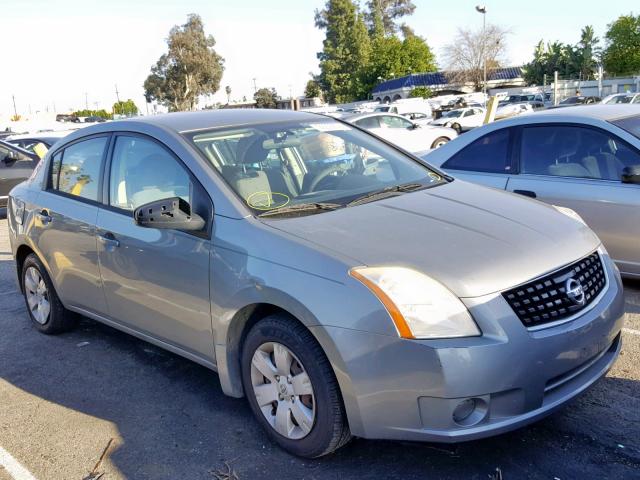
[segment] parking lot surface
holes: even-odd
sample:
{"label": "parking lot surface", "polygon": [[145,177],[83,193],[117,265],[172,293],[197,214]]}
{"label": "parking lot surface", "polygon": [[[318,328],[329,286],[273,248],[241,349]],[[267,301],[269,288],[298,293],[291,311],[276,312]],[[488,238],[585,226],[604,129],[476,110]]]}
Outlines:
{"label": "parking lot surface", "polygon": [[[106,326],[85,319],[74,332],[54,337],[42,335],[32,328],[15,281],[15,268],[9,247],[6,220],[0,219],[0,480],[21,477],[15,473],[16,463],[24,470],[22,478],[51,479],[159,479],[354,478],[362,479],[413,478],[517,479],[640,478],[640,283],[626,282],[627,319],[622,354],[610,374],[568,407],[532,426],[495,438],[455,445],[424,444],[355,440],[333,455],[312,461],[295,458],[273,446],[254,420],[245,401],[223,396],[215,373]],[[15,462],[12,469],[4,452]]]}

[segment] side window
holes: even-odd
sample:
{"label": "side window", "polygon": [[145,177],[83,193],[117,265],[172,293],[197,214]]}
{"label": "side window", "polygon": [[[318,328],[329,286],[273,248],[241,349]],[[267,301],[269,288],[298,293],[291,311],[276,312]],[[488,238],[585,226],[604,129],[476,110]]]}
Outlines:
{"label": "side window", "polygon": [[464,114],[463,116],[466,117],[473,116],[475,112],[473,111],[475,110],[467,110]]}
{"label": "side window", "polygon": [[521,157],[522,173],[606,180],[620,180],[623,167],[640,164],[640,155],[617,138],[604,131],[595,129],[569,125],[563,126],[552,126],[527,127],[522,130]]}
{"label": "side window", "polygon": [[411,122],[405,119],[399,117],[389,116],[385,115],[380,117],[381,127],[385,128],[408,128],[412,126]]}
{"label": "side window", "polygon": [[76,143],[66,148],[62,154],[58,179],[54,189],[67,194],[94,201],[98,201],[100,175],[103,156],[108,137],[99,137]]}
{"label": "side window", "polygon": [[511,169],[509,154],[510,129],[502,129],[488,134],[475,141],[456,154],[443,164],[443,168],[494,173],[509,173]]}
{"label": "side window", "polygon": [[380,128],[379,117],[372,116],[374,117],[372,117],[366,117],[355,122],[357,126],[367,129],[374,128]]}
{"label": "side window", "polygon": [[21,167],[23,168],[27,166],[28,163],[30,167],[35,166],[35,162],[29,157],[15,150],[10,149],[0,145],[0,168]]}
{"label": "side window", "polygon": [[131,211],[138,207],[147,203],[173,197],[180,197],[193,205],[191,197],[193,187],[190,177],[182,165],[165,149],[153,141],[138,137],[128,136],[118,136],[115,144],[111,166],[109,188],[110,195],[109,200],[111,206]]}

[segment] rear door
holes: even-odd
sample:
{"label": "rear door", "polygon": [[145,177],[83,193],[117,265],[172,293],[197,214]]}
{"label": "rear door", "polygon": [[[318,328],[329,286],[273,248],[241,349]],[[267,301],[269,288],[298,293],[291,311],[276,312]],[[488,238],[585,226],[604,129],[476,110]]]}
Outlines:
{"label": "rear door", "polygon": [[559,124],[547,125],[523,127],[518,153],[520,164],[520,174],[511,178],[508,183],[508,190],[524,193],[551,204],[568,207],[576,211],[596,233],[600,237],[611,256],[625,273],[640,274],[640,185],[628,184],[620,182],[622,167],[640,164],[640,152],[605,130],[579,125]]}
{"label": "rear door", "polygon": [[506,188],[509,177],[513,172],[512,155],[513,135],[511,127],[491,132],[487,134],[468,145],[442,164],[442,168],[461,179],[491,187],[502,189]]}
{"label": "rear door", "polygon": [[39,207],[32,233],[32,237],[45,260],[59,295],[66,307],[74,307],[104,316],[106,306],[98,266],[96,246],[95,226],[98,209],[98,201],[101,195],[101,180],[106,148],[110,138],[107,134],[82,139],[69,145],[55,153],[48,172],[47,188],[40,193],[37,200]]}
{"label": "rear door", "polygon": [[[177,157],[162,145],[149,137],[130,134],[116,135],[112,150],[108,185],[105,189],[105,205],[99,211],[97,222],[98,250],[101,274],[110,318],[118,323],[209,360],[213,359],[213,343],[211,323],[209,279],[210,231],[213,207],[210,198]],[[191,205],[194,211],[207,220],[207,226],[200,232],[188,232],[166,229],[145,228],[136,225],[133,216],[134,209],[146,203],[176,196],[181,197]]]}

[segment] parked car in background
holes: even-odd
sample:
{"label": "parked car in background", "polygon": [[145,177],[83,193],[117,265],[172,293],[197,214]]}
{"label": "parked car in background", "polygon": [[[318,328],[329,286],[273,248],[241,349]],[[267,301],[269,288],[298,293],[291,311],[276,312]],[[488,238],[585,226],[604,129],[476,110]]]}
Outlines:
{"label": "parked car in background", "polygon": [[24,149],[35,153],[33,148],[39,143],[41,143],[48,149],[59,140],[73,131],[71,129],[66,131],[54,131],[26,134],[12,135],[6,138],[5,140]]}
{"label": "parked car in background", "polygon": [[99,116],[89,116],[84,118],[84,123],[100,123],[108,121],[104,118]]}
{"label": "parked car in background", "polygon": [[10,143],[0,140],[0,208],[7,207],[7,201],[10,190],[16,185],[27,179],[32,173],[40,158],[35,154]]}
{"label": "parked car in background", "polygon": [[57,114],[56,117],[56,121],[58,122],[67,123],[65,122],[72,123],[80,123],[80,120],[76,115],[72,114]]}
{"label": "parked car in background", "polygon": [[563,107],[581,105],[587,105],[599,103],[602,100],[596,96],[572,96],[567,98],[566,98],[559,102],[559,104],[555,106],[555,108],[559,107]]}
{"label": "parked car in background", "polygon": [[430,125],[448,127],[454,129],[458,133],[464,132],[482,125],[486,115],[486,109],[479,107],[472,108],[463,108],[446,112],[439,118],[430,122]]}
{"label": "parked car in background", "polygon": [[529,102],[523,102],[521,103],[507,103],[497,107],[495,115],[495,120],[503,119],[527,113],[532,113],[534,110],[533,105]]}
{"label": "parked car in background", "polygon": [[411,152],[424,151],[439,147],[457,137],[457,132],[450,128],[427,125],[422,126],[400,115],[373,112],[342,117],[343,120],[365,129]]}
{"label": "parked car in background", "polygon": [[459,178],[526,195],[546,202],[575,210],[598,235],[624,275],[640,277],[640,115],[635,105],[595,105],[591,106],[549,110],[487,125],[461,137],[455,142],[424,157],[427,161]]}
{"label": "parked car in background", "polygon": [[52,334],[71,329],[79,313],[163,347],[218,372],[223,393],[236,397],[245,396],[256,419],[274,441],[289,452],[306,458],[326,455],[347,443],[352,435],[366,438],[452,442],[470,440],[506,432],[540,419],[573,399],[605,374],[620,353],[625,301],[620,277],[599,239],[588,227],[548,205],[452,179],[364,131],[334,119],[302,112],[240,109],[169,114],[101,124],[77,131],[55,145],[34,177],[11,191],[8,219],[10,242],[30,321],[41,333]]}
{"label": "parked car in background", "polygon": [[613,94],[606,97],[600,102],[603,104],[624,104],[628,103],[633,104],[640,104],[640,93],[624,93],[620,94]]}
{"label": "parked car in background", "polygon": [[410,98],[408,99],[404,99],[398,100],[389,104],[382,104],[375,107],[373,112],[378,113],[390,113],[402,115],[409,114],[415,114],[420,113],[430,117],[434,116],[429,102],[421,98]]}

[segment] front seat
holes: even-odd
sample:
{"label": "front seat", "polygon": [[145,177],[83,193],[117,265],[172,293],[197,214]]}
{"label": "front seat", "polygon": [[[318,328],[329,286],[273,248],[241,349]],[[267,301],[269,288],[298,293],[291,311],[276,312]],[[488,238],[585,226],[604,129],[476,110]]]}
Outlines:
{"label": "front seat", "polygon": [[242,198],[242,199],[250,205],[251,196],[259,192],[263,192],[269,200],[271,196],[271,187],[266,173],[262,170],[251,169],[247,167],[256,164],[260,164],[265,161],[269,152],[263,147],[263,143],[267,136],[254,135],[242,138],[238,143],[236,151],[236,165],[224,167],[222,173],[225,179]]}

